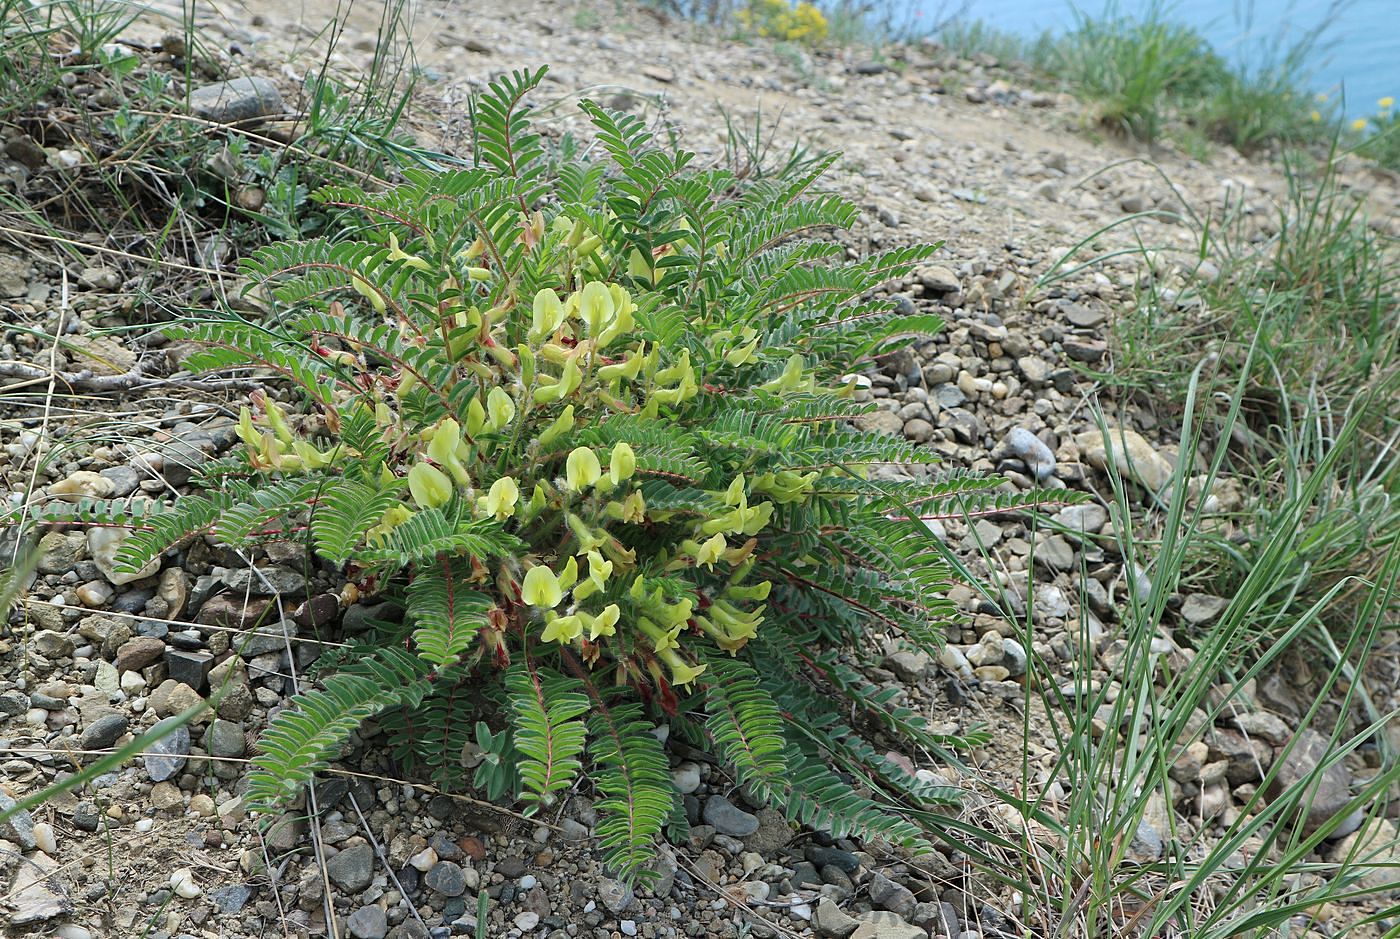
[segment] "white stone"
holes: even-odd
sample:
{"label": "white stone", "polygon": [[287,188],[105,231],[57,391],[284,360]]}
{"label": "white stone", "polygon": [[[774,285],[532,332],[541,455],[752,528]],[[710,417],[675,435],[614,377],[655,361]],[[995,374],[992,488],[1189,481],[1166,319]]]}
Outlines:
{"label": "white stone", "polygon": [[51,826],[43,822],[38,822],[33,825],[33,834],[36,846],[39,850],[52,857],[57,856],[57,844],[55,834]]}

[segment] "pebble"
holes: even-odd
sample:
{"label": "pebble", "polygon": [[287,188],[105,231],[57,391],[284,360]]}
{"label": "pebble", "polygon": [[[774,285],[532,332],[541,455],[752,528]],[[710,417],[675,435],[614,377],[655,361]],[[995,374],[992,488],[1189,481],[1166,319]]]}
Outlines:
{"label": "pebble", "polygon": [[538,925],[540,921],[540,917],[537,913],[530,911],[525,911],[516,915],[513,920],[515,927],[523,931],[529,931],[535,929]]}
{"label": "pebble", "polygon": [[692,762],[683,762],[671,771],[672,780],[677,791],[683,795],[694,793],[699,787],[701,783],[700,767]]}
{"label": "pebble", "polygon": [[385,911],[378,906],[366,906],[355,911],[347,920],[347,928],[350,935],[356,939],[383,939],[386,935],[389,928]]}
{"label": "pebble", "polygon": [[334,884],[350,894],[358,893],[368,887],[372,879],[375,860],[373,849],[368,844],[360,844],[342,850],[327,861],[326,866],[327,875]]}
{"label": "pebble", "polygon": [[0,815],[8,816],[0,824],[0,838],[15,843],[24,851],[33,850],[36,846],[35,824],[29,811],[17,811],[17,802],[6,793],[0,789]]}
{"label": "pebble", "polygon": [[188,96],[190,109],[197,116],[215,123],[247,122],[283,112],[284,107],[282,97],[276,85],[268,79],[260,76],[250,76],[201,86],[190,91]]}
{"label": "pebble", "polygon": [[1005,442],[1006,449],[1023,462],[1039,482],[1044,482],[1054,474],[1056,461],[1050,448],[1034,434],[1025,428],[1015,427],[1006,435]]}
{"label": "pebble", "polygon": [[126,733],[129,725],[128,719],[123,715],[116,712],[101,717],[87,726],[78,740],[80,748],[89,751],[104,750],[114,746],[119,738]]}
{"label": "pebble", "polygon": [[192,871],[188,868],[179,868],[171,875],[169,883],[176,895],[184,899],[194,899],[202,895],[202,890],[195,881]]}
{"label": "pebble", "polygon": [[40,822],[34,824],[33,832],[35,847],[51,857],[56,857],[58,848],[55,834],[53,828],[48,823]]}
{"label": "pebble", "polygon": [[175,718],[165,718],[152,727],[151,734],[160,736],[147,745],[143,761],[147,772],[152,781],[159,782],[172,778],[184,768],[190,748],[191,740],[188,726],[184,725],[175,726]]}
{"label": "pebble", "polygon": [[424,883],[430,888],[447,897],[456,897],[462,895],[466,890],[467,885],[463,870],[459,864],[449,861],[439,861],[425,874]]}
{"label": "pebble", "polygon": [[758,830],[759,822],[757,817],[736,807],[726,798],[715,795],[706,800],[703,812],[704,821],[719,833],[738,838],[747,837]]}

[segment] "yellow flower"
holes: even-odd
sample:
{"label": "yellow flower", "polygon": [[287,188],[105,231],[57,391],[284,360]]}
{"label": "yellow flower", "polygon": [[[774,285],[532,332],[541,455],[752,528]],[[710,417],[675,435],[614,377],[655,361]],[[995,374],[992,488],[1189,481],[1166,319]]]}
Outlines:
{"label": "yellow flower", "polygon": [[1358,118],[1351,122],[1351,128],[1356,132],[1364,131],[1368,125],[1367,119],[1363,118]]}
{"label": "yellow flower", "polygon": [[566,316],[565,309],[557,294],[553,290],[546,288],[541,290],[534,296],[532,325],[528,337],[537,343],[554,333],[562,324]]}
{"label": "yellow flower", "polygon": [[1311,121],[1315,123],[1320,122],[1322,118],[1322,116],[1320,112],[1316,110],[1312,110],[1309,116]]}
{"label": "yellow flower", "polygon": [[486,514],[495,516],[499,522],[514,515],[519,497],[519,490],[516,482],[511,476],[505,476],[496,480],[492,485],[485,499],[485,508]]}
{"label": "yellow flower", "polygon": [[1329,100],[1329,96],[1325,93],[1318,92],[1315,97],[1318,102],[1321,103],[1327,102]]}
{"label": "yellow flower", "polygon": [[516,414],[515,402],[506,391],[499,387],[493,387],[487,395],[487,411],[491,429],[497,431],[509,424]]}
{"label": "yellow flower", "polygon": [[1391,96],[1386,96],[1378,99],[1378,106],[1383,109],[1388,109],[1394,106],[1395,102],[1395,98]]}
{"label": "yellow flower", "polygon": [[616,634],[616,625],[620,617],[620,609],[617,604],[609,604],[604,610],[595,617],[591,618],[589,625],[590,633],[589,637],[590,641],[595,641],[601,636],[612,636]]}
{"label": "yellow flower", "polygon": [[695,555],[697,567],[702,565],[712,570],[715,561],[719,560],[723,552],[727,547],[725,536],[721,533],[717,533],[701,545]]}
{"label": "yellow flower", "polygon": [[620,441],[613,446],[610,458],[609,473],[611,481],[616,484],[631,477],[635,471],[636,461],[634,452],[628,443]]}
{"label": "yellow flower", "polygon": [[562,589],[554,573],[547,566],[537,565],[527,573],[522,584],[521,597],[524,603],[538,608],[552,609],[562,601]]}
{"label": "yellow flower", "polygon": [[547,623],[541,637],[544,642],[556,641],[562,644],[573,641],[582,634],[584,625],[579,615],[558,616],[551,612],[547,617]]}
{"label": "yellow flower", "polygon": [[408,482],[411,495],[416,504],[423,508],[433,508],[441,506],[450,500],[453,489],[451,480],[440,470],[428,463],[418,463],[408,472]]}
{"label": "yellow flower", "polygon": [[579,491],[592,485],[598,481],[602,474],[600,462],[592,450],[586,447],[578,447],[571,452],[566,461],[566,483],[569,489]]}

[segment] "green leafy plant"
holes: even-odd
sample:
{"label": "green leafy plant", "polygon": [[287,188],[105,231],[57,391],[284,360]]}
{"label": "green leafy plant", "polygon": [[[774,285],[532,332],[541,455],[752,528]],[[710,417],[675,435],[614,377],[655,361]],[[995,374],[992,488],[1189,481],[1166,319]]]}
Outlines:
{"label": "green leafy plant", "polygon": [[872,483],[873,466],[930,464],[931,451],[852,427],[851,419],[870,410],[851,371],[868,358],[941,326],[934,315],[900,313],[871,291],[931,255],[936,246],[901,247],[854,262],[818,233],[853,221],[855,207],[814,187],[834,156],[783,177],[738,184],[728,171],[694,169],[691,154],[657,147],[638,119],[582,102],[608,159],[595,163],[550,160],[522,101],[545,71],[502,77],[475,105],[475,167],[451,172],[406,171],[404,184],[379,194],[339,185],[314,194],[326,211],[343,213],[345,237],[269,245],[244,264],[278,311],[275,325],[227,313],[175,331],[207,345],[193,369],[265,368],[284,380],[289,406],[260,393],[240,417],[241,457],[205,468],[205,491],[131,519],[119,505],[78,505],[77,519],[134,524],[121,563],[135,567],[197,533],[242,547],[299,537],[367,594],[382,593],[403,603],[405,624],[381,631],[271,723],[248,792],[264,809],[294,797],[368,715],[393,728],[391,745],[444,786],[462,786],[474,759],[478,786],[515,794],[533,810],[557,803],[585,766],[600,797],[600,839],[615,870],[634,878],[646,869],[656,835],[681,816],[655,721],[669,715],[673,732],[715,749],[745,783],[793,820],[918,846],[930,808],[950,795],[898,770],[863,739],[872,728],[933,751],[949,743],[859,676],[875,628],[933,648],[952,609],[941,593],[948,572],[908,519],[1031,507],[1044,497],[1001,492],[997,480],[919,471],[920,480]]}

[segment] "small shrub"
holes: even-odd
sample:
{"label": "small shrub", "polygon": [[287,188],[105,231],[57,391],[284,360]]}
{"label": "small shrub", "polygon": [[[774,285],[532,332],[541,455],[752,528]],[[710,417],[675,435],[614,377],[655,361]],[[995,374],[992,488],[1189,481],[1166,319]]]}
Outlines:
{"label": "small shrub", "polygon": [[816,43],[827,37],[829,26],[826,17],[818,7],[806,0],[801,0],[794,4],[784,0],[748,0],[748,4],[735,11],[735,17],[741,27],[760,36],[792,42]]}
{"label": "small shrub", "polygon": [[929,464],[932,452],[851,427],[850,419],[868,411],[847,374],[870,356],[941,327],[934,315],[898,313],[869,292],[934,253],[934,245],[895,249],[856,262],[814,232],[851,223],[857,209],[812,187],[835,158],[741,187],[729,172],[693,169],[690,154],[656,147],[640,120],[584,102],[609,158],[605,164],[548,159],[520,104],[544,70],[501,78],[476,106],[476,168],[439,174],[410,170],[402,187],[374,195],[348,185],[321,190],[315,201],[347,214],[344,238],[270,245],[244,265],[278,304],[278,326],[225,315],[180,331],[210,347],[189,365],[199,369],[266,368],[288,380],[290,407],[262,394],[240,417],[243,456],[205,471],[206,490],[139,520],[106,503],[79,506],[78,519],[135,524],[123,561],[135,566],[200,532],[241,548],[300,536],[363,591],[399,599],[407,618],[322,666],[322,688],[305,693],[266,731],[248,793],[264,809],[294,797],[364,718],[377,715],[397,756],[453,788],[477,765],[476,785],[542,807],[558,801],[586,763],[600,797],[600,838],[616,871],[639,876],[663,824],[685,825],[652,722],[670,714],[672,732],[715,749],[745,783],[795,820],[915,846],[923,831],[909,819],[947,794],[923,785],[878,754],[856,728],[873,728],[928,748],[940,745],[919,717],[868,685],[856,669],[876,627],[931,649],[952,609],[940,593],[947,571],[908,516],[1017,509],[1041,498],[997,492],[994,480],[959,477],[873,484],[866,476],[879,463]]}

